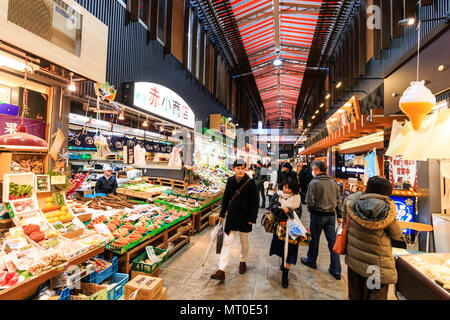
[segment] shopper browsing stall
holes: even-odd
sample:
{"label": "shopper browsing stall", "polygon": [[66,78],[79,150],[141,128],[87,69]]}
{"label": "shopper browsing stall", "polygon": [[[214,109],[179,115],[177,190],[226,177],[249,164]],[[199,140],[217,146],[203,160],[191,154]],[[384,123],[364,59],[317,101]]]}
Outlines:
{"label": "shopper browsing stall", "polygon": [[248,236],[252,229],[252,224],[256,223],[258,208],[259,195],[254,180],[249,178],[245,172],[246,168],[245,162],[241,160],[236,160],[233,165],[234,176],[228,179],[223,198],[222,208],[220,214],[220,221],[223,221],[226,215],[223,244],[219,260],[218,270],[211,277],[212,279],[225,280],[225,270],[228,263],[233,242],[237,232],[239,232],[241,244],[241,249],[239,273],[243,275],[246,271],[246,260],[248,256],[249,249]]}
{"label": "shopper browsing stall", "polygon": [[[397,208],[393,200],[389,198],[392,192],[392,184],[387,180],[378,176],[369,178],[365,194],[358,192],[348,197],[344,206],[345,222],[350,217],[350,223],[348,229],[345,261],[348,267],[348,292],[349,300],[387,300],[388,294],[388,285],[397,283],[397,273],[394,259],[392,254],[391,239],[399,240],[402,235],[402,230],[396,218]],[[376,288],[369,288],[367,279],[372,275],[370,266],[377,266],[380,270],[380,286]]]}
{"label": "shopper browsing stall", "polygon": [[104,166],[104,176],[97,180],[95,187],[95,193],[114,194],[116,194],[116,190],[118,186],[117,179],[111,174],[112,172],[111,168],[108,166]]}
{"label": "shopper browsing stall", "polygon": [[[279,190],[271,199],[269,208],[279,223],[286,222],[288,218],[293,219],[295,214],[297,214],[298,218],[301,218],[302,210],[299,192],[299,188],[296,180],[290,177],[282,185],[282,190]],[[291,264],[296,265],[298,254],[298,245],[290,244],[289,243],[286,258],[285,255],[285,241],[278,238],[277,234],[274,233],[271,244],[270,251],[270,255],[274,254],[282,258],[280,268],[282,272],[282,285],[284,288],[288,288],[288,273]],[[284,267],[284,259],[286,259],[286,267]]]}

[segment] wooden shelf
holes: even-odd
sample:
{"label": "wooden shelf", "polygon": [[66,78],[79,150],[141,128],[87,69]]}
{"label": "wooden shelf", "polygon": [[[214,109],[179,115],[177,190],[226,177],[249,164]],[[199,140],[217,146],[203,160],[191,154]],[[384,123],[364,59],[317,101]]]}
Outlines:
{"label": "wooden shelf", "polygon": [[0,291],[0,300],[24,300],[32,296],[38,289],[40,285],[41,285],[50,279],[57,276],[61,273],[66,271],[69,266],[74,265],[78,265],[85,261],[90,259],[95,256],[102,253],[105,249],[105,245],[92,250],[71,260],[70,260],[59,266],[51,269],[39,275],[30,278],[8,289]]}

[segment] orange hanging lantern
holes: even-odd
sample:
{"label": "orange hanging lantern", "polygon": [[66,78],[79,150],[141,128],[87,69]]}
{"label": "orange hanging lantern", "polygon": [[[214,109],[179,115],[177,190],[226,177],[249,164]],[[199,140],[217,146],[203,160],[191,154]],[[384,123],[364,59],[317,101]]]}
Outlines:
{"label": "orange hanging lantern", "polygon": [[433,107],[436,103],[436,98],[432,93],[425,85],[425,81],[413,81],[410,85],[405,91],[400,99],[400,108],[409,118],[415,131],[420,128],[422,122],[427,114],[430,113]]}

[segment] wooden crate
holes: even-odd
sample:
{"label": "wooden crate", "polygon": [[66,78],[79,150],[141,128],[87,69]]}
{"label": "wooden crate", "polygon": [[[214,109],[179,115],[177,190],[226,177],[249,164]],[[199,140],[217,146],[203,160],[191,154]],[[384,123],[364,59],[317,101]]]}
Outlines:
{"label": "wooden crate", "polygon": [[157,268],[154,272],[150,274],[133,270],[131,272],[131,279],[134,279],[136,276],[141,275],[147,276],[158,277],[160,272],[160,268]]}
{"label": "wooden crate", "polygon": [[218,223],[219,219],[219,213],[215,214],[213,214],[209,216],[209,225],[213,227]]}
{"label": "wooden crate", "polygon": [[136,300],[154,300],[155,297],[159,295],[163,287],[163,280],[162,278],[140,275],[138,275],[125,285],[124,293],[125,297],[125,300],[129,300],[130,296],[139,288],[138,294],[137,292]]}

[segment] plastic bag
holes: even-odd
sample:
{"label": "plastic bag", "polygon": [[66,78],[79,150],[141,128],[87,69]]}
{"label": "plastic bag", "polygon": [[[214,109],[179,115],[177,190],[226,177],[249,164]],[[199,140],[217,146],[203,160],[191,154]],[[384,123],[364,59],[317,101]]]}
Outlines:
{"label": "plastic bag", "polygon": [[289,219],[288,222],[287,226],[288,232],[290,238],[295,240],[297,237],[302,236],[306,236],[307,231],[306,229],[298,217],[294,212],[294,217],[293,219]]}
{"label": "plastic bag", "polygon": [[216,250],[216,254],[220,254],[222,249],[223,243],[224,233],[223,226],[221,223],[217,235]]}
{"label": "plastic bag", "polygon": [[201,266],[203,267],[212,248],[216,239],[220,228],[221,228],[222,222],[223,221],[220,221],[211,232],[210,235],[210,241],[206,250],[201,260]]}

